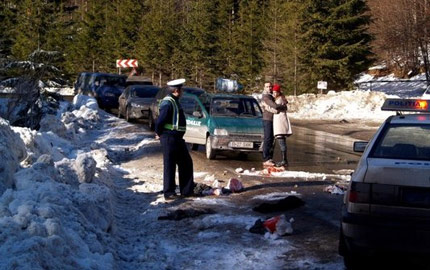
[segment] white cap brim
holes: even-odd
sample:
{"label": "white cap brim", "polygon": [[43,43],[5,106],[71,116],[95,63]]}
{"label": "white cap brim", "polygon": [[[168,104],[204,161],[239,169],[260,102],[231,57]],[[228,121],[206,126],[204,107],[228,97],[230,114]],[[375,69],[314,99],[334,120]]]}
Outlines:
{"label": "white cap brim", "polygon": [[186,80],[183,78],[179,79],[178,79],[167,82],[167,85],[170,86],[180,86],[184,84]]}

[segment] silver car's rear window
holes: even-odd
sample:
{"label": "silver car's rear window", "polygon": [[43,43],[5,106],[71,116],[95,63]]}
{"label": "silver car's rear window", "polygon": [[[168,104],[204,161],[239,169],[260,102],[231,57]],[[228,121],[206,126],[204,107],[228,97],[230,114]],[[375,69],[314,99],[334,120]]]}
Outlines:
{"label": "silver car's rear window", "polygon": [[430,160],[430,125],[414,124],[409,125],[405,124],[389,124],[382,132],[371,151],[369,157],[376,158],[384,158],[416,160]]}

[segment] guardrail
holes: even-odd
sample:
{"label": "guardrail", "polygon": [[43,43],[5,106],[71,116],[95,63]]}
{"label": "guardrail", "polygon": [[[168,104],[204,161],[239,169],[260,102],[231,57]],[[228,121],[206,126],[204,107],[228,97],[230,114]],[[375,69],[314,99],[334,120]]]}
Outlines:
{"label": "guardrail", "polygon": [[366,85],[370,86],[368,88],[369,90],[373,90],[372,86],[373,86],[376,84],[381,84],[385,83],[386,84],[405,83],[421,83],[426,82],[426,86],[425,84],[423,88],[424,88],[429,85],[430,85],[430,81],[424,80],[406,80],[402,79],[404,80],[374,80],[361,82],[355,83],[353,84],[358,85],[359,90],[360,89],[362,88],[361,85]]}

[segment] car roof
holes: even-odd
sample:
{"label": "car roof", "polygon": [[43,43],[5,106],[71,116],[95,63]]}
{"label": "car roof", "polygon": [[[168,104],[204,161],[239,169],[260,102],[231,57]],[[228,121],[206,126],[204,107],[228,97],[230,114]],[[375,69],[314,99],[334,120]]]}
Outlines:
{"label": "car roof", "polygon": [[115,77],[119,77],[126,78],[126,76],[125,75],[115,74],[109,73],[105,73],[95,72],[97,73],[93,73],[92,76],[106,76]]}
{"label": "car roof", "polygon": [[130,90],[141,89],[158,89],[156,90],[160,89],[160,87],[153,85],[131,85],[126,88],[129,88]]}
{"label": "car roof", "polygon": [[193,94],[198,96],[204,93],[205,93],[207,92],[203,89],[196,87],[182,87],[183,91],[189,94]]}
{"label": "car roof", "polygon": [[389,122],[392,124],[426,124],[430,125],[430,114],[428,113],[415,113],[411,114],[404,114],[400,115],[392,116]]}
{"label": "car roof", "polygon": [[254,97],[246,95],[240,94],[232,94],[217,93],[213,94],[209,94],[213,97],[217,97],[230,98],[254,98]]}
{"label": "car roof", "polygon": [[152,80],[150,78],[142,76],[130,76],[132,77],[128,77],[127,80],[129,82],[152,82]]}

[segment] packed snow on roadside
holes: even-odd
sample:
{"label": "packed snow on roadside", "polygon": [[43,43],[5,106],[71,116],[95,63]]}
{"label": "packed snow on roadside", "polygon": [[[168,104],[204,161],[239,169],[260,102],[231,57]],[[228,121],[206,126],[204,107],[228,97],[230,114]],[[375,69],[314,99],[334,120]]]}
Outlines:
{"label": "packed snow on roadside", "polygon": [[392,75],[377,77],[363,73],[354,83],[359,86],[356,90],[335,92],[329,90],[327,94],[305,94],[297,96],[288,96],[289,115],[291,118],[315,120],[360,120],[378,122],[385,120],[388,116],[392,115],[393,112],[381,111],[381,107],[386,98],[419,98],[423,93],[426,87],[425,75],[421,74],[413,77],[409,80],[401,80]]}

